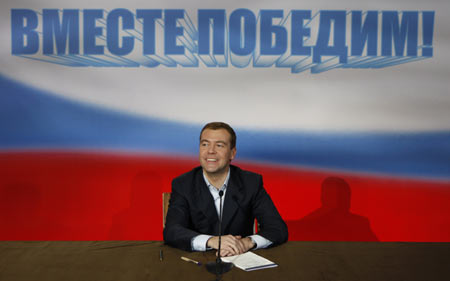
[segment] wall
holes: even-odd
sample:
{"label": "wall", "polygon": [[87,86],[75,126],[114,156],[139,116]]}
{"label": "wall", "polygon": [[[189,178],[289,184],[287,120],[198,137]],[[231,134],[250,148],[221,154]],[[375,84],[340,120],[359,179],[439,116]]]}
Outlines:
{"label": "wall", "polygon": [[[197,166],[198,133],[205,123],[219,119],[235,127],[238,138],[236,165],[263,174],[265,186],[288,225],[291,240],[409,241],[450,241],[450,149],[449,42],[448,17],[441,13],[450,7],[446,1],[413,2],[409,1],[313,1],[302,3],[295,1],[262,2],[212,1],[208,3],[177,1],[149,2],[136,0],[123,3],[107,1],[2,1],[0,22],[0,230],[0,240],[162,240],[161,193],[170,191],[171,179]],[[144,35],[142,18],[144,9],[154,9],[154,31]],[[209,16],[217,17],[212,21],[201,21]],[[238,28],[242,18],[246,25]]]}

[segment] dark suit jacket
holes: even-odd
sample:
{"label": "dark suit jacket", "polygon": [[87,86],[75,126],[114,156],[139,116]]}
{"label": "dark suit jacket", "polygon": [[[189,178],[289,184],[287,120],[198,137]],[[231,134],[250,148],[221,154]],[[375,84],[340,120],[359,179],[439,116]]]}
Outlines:
{"label": "dark suit jacket", "polygon": [[[261,175],[242,170],[235,166],[230,165],[230,176],[224,201],[223,211],[222,234],[240,235],[245,237],[253,234],[253,227],[254,217],[258,220],[260,227],[259,235],[273,242],[272,246],[286,242],[288,237],[287,226],[279,214],[270,197],[264,189]],[[165,243],[184,250],[191,251],[191,239],[199,234],[218,235],[218,216],[212,196],[204,180],[202,168],[198,167],[174,179],[172,183],[172,192],[167,215],[165,228],[163,232]]]}

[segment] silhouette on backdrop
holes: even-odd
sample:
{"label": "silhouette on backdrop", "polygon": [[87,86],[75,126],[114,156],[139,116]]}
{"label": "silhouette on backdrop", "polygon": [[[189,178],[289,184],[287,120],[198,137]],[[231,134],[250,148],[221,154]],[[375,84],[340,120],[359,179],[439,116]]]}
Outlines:
{"label": "silhouette on backdrop", "polygon": [[321,191],[321,202],[322,206],[299,220],[291,221],[287,221],[289,232],[290,240],[323,241],[379,241],[371,229],[368,218],[356,214],[350,213],[351,195],[351,191],[350,187],[345,180],[337,177],[328,177],[323,181]]}
{"label": "silhouette on backdrop", "polygon": [[120,212],[113,217],[112,224],[109,235],[109,239],[114,240],[155,240],[159,239],[162,232],[162,181],[160,176],[153,172],[146,171],[138,173],[133,179],[131,184],[130,199],[130,203],[129,207]]}

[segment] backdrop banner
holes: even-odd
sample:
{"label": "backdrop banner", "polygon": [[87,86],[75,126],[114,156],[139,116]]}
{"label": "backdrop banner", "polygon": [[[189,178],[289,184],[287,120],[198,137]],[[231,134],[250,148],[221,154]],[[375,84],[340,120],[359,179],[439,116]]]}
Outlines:
{"label": "backdrop banner", "polygon": [[130,0],[122,3],[103,0],[3,0],[0,8],[0,240],[162,240],[162,192],[171,192],[171,179],[198,166],[199,133],[205,123],[220,120],[231,125],[237,132],[237,156],[233,164],[263,175],[265,187],[288,225],[290,240],[333,241],[450,241],[450,28],[450,2],[441,0],[419,1],[318,0],[308,1],[155,1]]}

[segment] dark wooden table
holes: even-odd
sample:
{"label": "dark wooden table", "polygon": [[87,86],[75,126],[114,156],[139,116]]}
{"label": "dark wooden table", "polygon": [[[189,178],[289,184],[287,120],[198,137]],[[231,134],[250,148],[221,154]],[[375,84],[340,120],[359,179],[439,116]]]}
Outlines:
{"label": "dark wooden table", "polygon": [[[204,263],[216,260],[214,251],[189,253],[163,245],[161,241],[93,241],[73,242],[43,241],[33,242],[11,241],[0,241],[0,281],[72,281],[103,281],[186,280],[215,280],[215,276],[206,271],[205,267],[182,261],[180,257],[185,256]],[[257,250],[256,253],[280,264],[275,268],[247,272],[234,268],[223,276],[221,280],[272,280],[281,281],[285,280],[356,281],[368,280],[379,281],[415,281],[450,280],[450,243],[391,243],[369,242],[289,242],[278,247],[264,250]],[[163,250],[163,261],[159,261],[159,252]]]}

